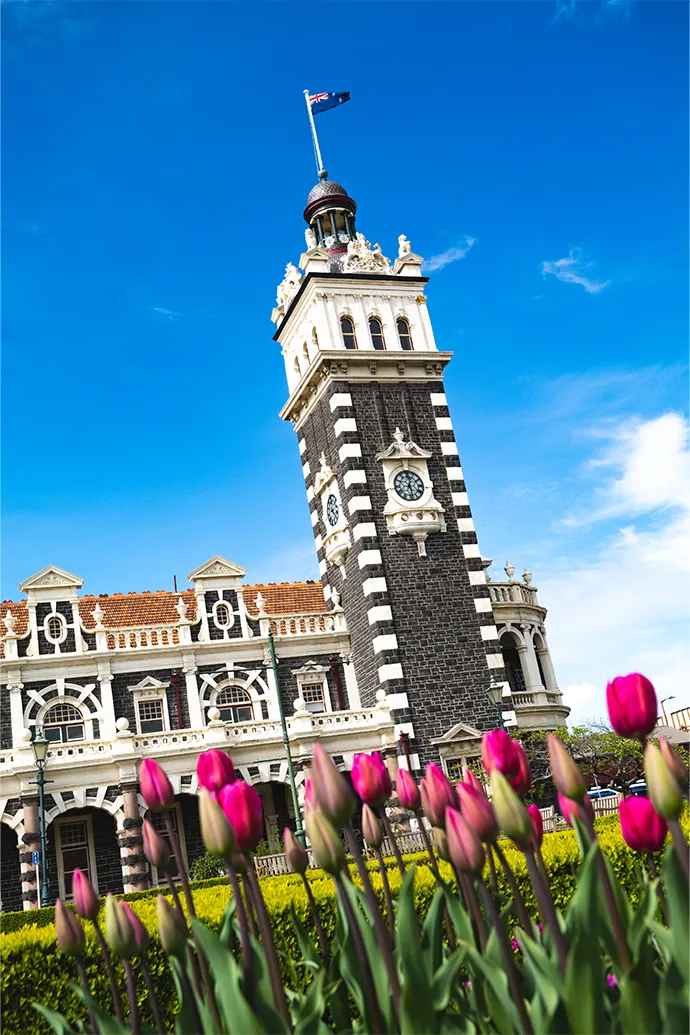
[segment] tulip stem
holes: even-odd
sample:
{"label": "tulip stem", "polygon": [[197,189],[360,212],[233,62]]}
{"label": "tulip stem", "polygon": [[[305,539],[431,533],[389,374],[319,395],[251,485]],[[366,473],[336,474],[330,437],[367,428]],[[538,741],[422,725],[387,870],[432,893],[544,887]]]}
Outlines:
{"label": "tulip stem", "polygon": [[498,885],[495,864],[493,857],[492,845],[489,842],[486,846],[487,850],[487,856],[489,867],[491,883],[491,890],[494,895],[498,895]]}
{"label": "tulip stem", "polygon": [[680,824],[676,818],[667,820],[669,829],[671,833],[673,846],[679,858],[685,873],[686,879],[690,877],[690,870],[688,856],[689,847],[684,837]]}
{"label": "tulip stem", "polygon": [[253,859],[248,857],[248,871],[247,876],[253,899],[267,963],[275,1007],[290,1027],[290,1015],[284,989],[274,940],[268,915],[258,882]]}
{"label": "tulip stem", "polygon": [[380,870],[386,904],[389,928],[393,945],[395,944],[395,916],[393,906],[391,891],[385,864],[380,848],[375,847],[374,851]]}
{"label": "tulip stem", "polygon": [[479,900],[477,896],[471,879],[467,874],[459,872],[453,864],[453,869],[459,889],[462,888],[462,896],[472,921],[477,947],[480,951],[484,951],[488,938],[487,931]]}
{"label": "tulip stem", "polygon": [[404,861],[398,844],[387,814],[385,804],[383,804],[376,810],[382,823],[386,836],[391,844],[396,862],[402,878],[404,880],[406,872]]}
{"label": "tulip stem", "polygon": [[[628,973],[632,965],[632,961],[608,872],[605,859],[600,850],[597,859],[597,866],[603,891],[610,917],[615,941],[618,949],[619,963],[624,975]],[[597,840],[594,828],[593,816],[585,812],[584,824],[591,843]]]}
{"label": "tulip stem", "polygon": [[105,939],[96,918],[92,921],[103,959],[110,986],[115,1015],[120,1024],[124,1023],[124,1016],[122,1000],[116,978],[109,952]]}
{"label": "tulip stem", "polygon": [[242,876],[241,885],[244,892],[245,900],[245,906],[249,928],[253,937],[258,941],[259,939],[259,930],[256,915],[256,910],[254,905],[252,893],[249,881],[246,872]]}
{"label": "tulip stem", "polygon": [[227,871],[232,890],[240,932],[242,963],[244,975],[244,982],[245,996],[252,1010],[254,1010],[255,996],[255,985],[253,969],[253,959],[246,911],[240,888],[238,877],[232,866],[228,862]]}
{"label": "tulip stem", "polygon": [[384,1028],[374,985],[371,969],[357,918],[350,902],[347,890],[344,885],[343,877],[340,873],[333,876],[350,930],[358,959],[360,963],[364,996],[369,1008],[371,1030],[374,1035],[382,1035]]}
{"label": "tulip stem", "polygon": [[533,1035],[533,1029],[525,1005],[518,979],[512,950],[496,904],[488,888],[480,877],[479,887],[489,919],[496,932],[507,978],[512,998],[516,1006],[519,1015],[522,1033],[526,1035]]}
{"label": "tulip stem", "polygon": [[[75,959],[76,969],[83,988],[88,995],[91,995],[91,992],[86,971],[82,960],[78,955]],[[96,1017],[91,1007],[89,1005],[88,1013],[94,1035],[99,1035],[100,1030],[98,1026]]]}
{"label": "tulip stem", "polygon": [[322,925],[319,913],[310,884],[304,873],[301,876],[307,897],[315,928],[321,952],[324,967],[328,968],[330,955],[328,941]]}
{"label": "tulip stem", "polygon": [[176,960],[179,965],[178,969],[178,976],[188,1003],[193,1016],[194,1033],[202,1033],[204,1030],[198,1010],[197,999],[184,966],[181,960]]}
{"label": "tulip stem", "polygon": [[[194,989],[197,996],[201,997],[201,982],[198,963],[193,947],[189,942],[185,945],[191,972]],[[171,875],[166,870],[166,878],[173,900],[174,906],[184,920],[184,913],[182,909],[179,893]],[[185,919],[185,927],[187,927],[187,923]]]}
{"label": "tulip stem", "polygon": [[[491,847],[495,849],[498,858],[504,873],[512,894],[518,921],[527,935],[532,933],[532,921],[515,876],[505,855],[496,841],[492,845],[494,846],[488,846],[490,858],[491,856]],[[546,917],[542,915],[542,923],[546,923]]]}
{"label": "tulip stem", "polygon": [[[425,845],[430,861],[432,871],[439,884],[443,881],[440,872],[429,836],[423,822],[421,810],[416,810],[415,813],[418,823],[418,827]],[[456,940],[454,931],[449,912],[445,908],[445,922],[446,934],[450,951],[454,952],[456,948]]]}
{"label": "tulip stem", "polygon": [[140,1035],[140,1021],[138,1008],[136,988],[131,963],[127,958],[122,960],[125,973],[130,1012],[130,1022],[132,1035]]}
{"label": "tulip stem", "polygon": [[146,959],[145,955],[142,954],[140,958],[142,972],[146,986],[148,999],[156,1027],[158,1035],[166,1035],[165,1028],[158,1000]]}
{"label": "tulip stem", "polygon": [[[555,908],[548,885],[545,881],[537,863],[535,855],[531,848],[526,848],[524,852],[526,863],[544,927],[548,926],[551,931],[558,956],[561,970],[565,974],[568,956],[568,946],[558,920]],[[531,922],[526,933],[531,934]]]}
{"label": "tulip stem", "polygon": [[668,911],[668,907],[666,899],[659,876],[658,870],[655,862],[653,853],[651,851],[647,853],[648,861],[653,879],[657,880],[657,894],[666,926],[670,927],[670,920]]}

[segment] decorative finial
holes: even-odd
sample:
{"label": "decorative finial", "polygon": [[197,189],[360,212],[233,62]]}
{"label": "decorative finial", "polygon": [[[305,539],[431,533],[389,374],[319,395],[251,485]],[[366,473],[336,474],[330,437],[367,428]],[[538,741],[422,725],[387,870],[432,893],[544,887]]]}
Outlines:
{"label": "decorative finial", "polygon": [[10,610],[8,609],[4,618],[3,623],[6,629],[7,635],[12,635],[13,633],[15,622],[16,621]]}
{"label": "decorative finial", "polygon": [[255,602],[258,609],[258,618],[269,618],[265,610],[266,600],[259,590]]}
{"label": "decorative finial", "polygon": [[510,561],[506,561],[506,566],[505,564],[504,570],[511,581],[513,580],[513,576],[515,572],[515,568]]}
{"label": "decorative finial", "polygon": [[523,573],[523,580],[528,587],[531,583],[533,575],[526,567]]}
{"label": "decorative finial", "polygon": [[92,612],[92,616],[96,622],[95,628],[99,630],[104,628],[102,622],[105,613],[98,602]]}
{"label": "decorative finial", "polygon": [[179,596],[176,606],[176,610],[179,616],[180,622],[185,622],[187,615],[187,606],[182,596]]}
{"label": "decorative finial", "polygon": [[397,443],[399,443],[402,447],[404,444],[404,437],[403,433],[399,427],[396,427],[393,437]]}
{"label": "decorative finial", "polygon": [[319,180],[326,181],[328,178],[328,174],[327,170],[323,168],[319,170],[318,175]]}

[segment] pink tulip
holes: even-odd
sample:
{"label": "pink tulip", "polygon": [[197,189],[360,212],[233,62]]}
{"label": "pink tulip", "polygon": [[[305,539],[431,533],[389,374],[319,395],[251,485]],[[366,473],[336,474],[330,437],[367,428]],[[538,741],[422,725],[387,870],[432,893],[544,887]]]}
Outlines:
{"label": "pink tulip", "polygon": [[688,782],[688,770],[679,755],[665,737],[659,737],[659,748],[664,759],[668,767],[683,791],[687,794]]}
{"label": "pink tulip", "polygon": [[263,818],[261,798],[254,787],[241,780],[237,780],[233,783],[225,785],[219,794],[219,801],[227,818],[232,826],[238,848],[243,852],[253,852],[263,835]]}
{"label": "pink tulip", "polygon": [[619,816],[622,836],[630,848],[638,852],[659,852],[664,844],[668,830],[667,823],[655,810],[649,798],[630,796],[622,800],[619,805]]}
{"label": "pink tulip", "polygon": [[309,866],[309,859],[306,850],[290,828],[286,827],[284,830],[284,851],[288,862],[293,872],[300,874],[304,874]]}
{"label": "pink tulip", "polygon": [[420,786],[421,799],[425,815],[433,827],[445,828],[446,814],[446,807],[457,808],[457,796],[455,790],[438,765],[430,762],[426,767]]}
{"label": "pink tulip", "polygon": [[533,847],[539,847],[543,839],[543,818],[540,809],[535,803],[526,808],[530,816],[534,833],[532,840],[533,842]]}
{"label": "pink tulip", "polygon": [[315,800],[323,814],[336,829],[340,830],[351,820],[356,804],[355,796],[343,775],[338,769],[330,756],[318,742],[314,746],[312,760],[312,781]]}
{"label": "pink tulip", "polygon": [[72,881],[72,891],[76,913],[82,917],[93,920],[97,918],[100,910],[100,902],[97,894],[92,884],[79,868],[74,869]]}
{"label": "pink tulip", "polygon": [[456,788],[460,807],[464,820],[475,833],[481,842],[492,842],[496,840],[499,831],[493,807],[483,790],[478,791],[461,781]]}
{"label": "pink tulip", "polygon": [[509,779],[512,788],[523,798],[531,786],[531,775],[529,763],[527,756],[521,743],[513,739],[513,743],[518,760],[518,771],[516,775]]}
{"label": "pink tulip", "polygon": [[451,862],[460,872],[475,874],[481,871],[484,861],[484,850],[478,837],[456,809],[449,807],[446,810],[446,820],[445,827],[447,843],[447,849]]}
{"label": "pink tulip", "polygon": [[421,801],[421,797],[419,789],[412,775],[405,769],[399,768],[396,779],[396,790],[399,802],[401,807],[408,810],[415,811],[420,808]]}
{"label": "pink tulip", "polygon": [[61,899],[57,898],[55,906],[55,915],[54,919],[57,943],[62,952],[69,955],[82,956],[85,944],[85,936],[83,928],[79,921],[70,910],[66,908]]}
{"label": "pink tulip", "polygon": [[360,753],[355,755],[351,775],[354,788],[362,802],[370,806],[376,806],[382,804],[391,796],[392,790],[391,780],[380,752],[375,752],[371,754]]}
{"label": "pink tulip", "polygon": [[149,809],[154,812],[170,808],[174,802],[174,794],[172,786],[163,769],[153,759],[145,759],[140,763],[139,774],[139,780],[141,793]]}
{"label": "pink tulip", "polygon": [[307,778],[305,782],[304,795],[304,801],[305,811],[310,808],[316,807],[316,802],[312,780]]}
{"label": "pink tulip", "polygon": [[136,951],[140,953],[146,950],[149,942],[149,936],[147,931],[140,919],[125,900],[119,900],[119,906],[123,909],[129,920],[134,933]]}
{"label": "pink tulip", "polygon": [[149,862],[158,869],[165,869],[169,863],[171,852],[167,841],[157,832],[148,819],[145,819],[142,826],[143,846],[144,854]]}
{"label": "pink tulip", "polygon": [[[463,779],[461,783],[472,788],[479,793],[486,793],[483,785],[477,776],[466,766],[463,771]],[[460,784],[456,785],[456,790],[459,788]]]}
{"label": "pink tulip", "polygon": [[[644,765],[648,796],[656,812],[667,820],[677,819],[680,815],[684,804],[683,793],[672,768],[667,762],[658,745],[652,741],[648,741],[645,748],[644,759]],[[688,788],[682,788],[685,793]]]}
{"label": "pink tulip", "polygon": [[504,729],[496,729],[484,734],[482,740],[482,762],[488,774],[496,770],[500,772],[509,780],[517,776],[520,768],[520,761],[515,747],[515,743]]}
{"label": "pink tulip", "polygon": [[383,834],[380,822],[370,807],[365,803],[362,810],[362,832],[367,845],[371,848],[379,848],[383,840]]}
{"label": "pink tulip", "polygon": [[626,676],[617,677],[608,683],[606,692],[609,717],[612,726],[619,735],[630,738],[643,738],[650,734],[655,727],[658,713],[656,693],[651,682],[639,673],[633,673]]}
{"label": "pink tulip", "polygon": [[584,776],[570,754],[560,740],[554,734],[547,734],[547,744],[553,780],[559,794],[577,801],[581,801],[585,798],[587,786]]}
{"label": "pink tulip", "polygon": [[232,783],[236,778],[233,764],[230,758],[225,752],[215,749],[211,749],[199,755],[196,768],[199,787],[217,793],[227,784]]}
{"label": "pink tulip", "polygon": [[564,819],[572,828],[575,818],[587,827],[587,817],[593,821],[594,817],[594,812],[590,796],[586,794],[582,802],[566,797],[559,792],[558,797],[559,808]]}

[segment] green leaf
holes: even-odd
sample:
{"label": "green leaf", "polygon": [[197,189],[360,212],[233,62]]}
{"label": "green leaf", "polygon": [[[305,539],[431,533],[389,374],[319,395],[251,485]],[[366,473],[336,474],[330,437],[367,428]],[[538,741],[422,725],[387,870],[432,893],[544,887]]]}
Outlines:
{"label": "green leaf", "polygon": [[437,1031],[431,999],[431,975],[425,951],[420,951],[420,930],[414,907],[414,892],[415,866],[412,866],[406,873],[398,898],[397,923],[397,947],[402,971],[401,1030],[408,1035],[424,1035]]}
{"label": "green leaf", "polygon": [[659,1006],[663,1021],[662,1031],[664,1035],[676,1035],[690,1031],[690,1015],[687,976],[683,977],[679,972],[674,962],[663,972],[660,983]]}
{"label": "green leaf", "polygon": [[543,1007],[544,1030],[549,1031],[549,1025],[556,1012],[559,1002],[564,997],[564,983],[563,976],[557,961],[547,953],[544,947],[523,933],[521,937],[521,950],[526,961],[537,995],[540,999]]}
{"label": "green leaf", "polygon": [[79,984],[75,983],[71,983],[71,987],[75,994],[87,1008],[91,1010],[97,1019],[101,1035],[129,1035],[131,1028],[120,1023],[117,1019],[106,1013],[103,1009],[89,993]]}
{"label": "green leaf", "polygon": [[441,886],[443,893],[446,907],[450,916],[458,941],[458,951],[466,953],[469,948],[474,948],[474,935],[470,919],[463,905],[447,884],[441,880]]}
{"label": "green leaf", "polygon": [[588,849],[580,871],[578,885],[571,901],[567,916],[567,933],[570,944],[565,980],[565,996],[568,1014],[574,1035],[600,1035],[608,1030],[604,1005],[605,974],[599,949],[599,936],[602,917],[599,910],[597,900],[599,884],[596,866],[600,853],[599,844],[595,841]]}
{"label": "green leaf", "polygon": [[320,955],[317,951],[312,940],[298,916],[294,907],[294,903],[290,902],[290,913],[292,925],[297,937],[299,948],[303,958],[306,962],[315,964],[319,968],[324,965]]}
{"label": "green leaf", "polygon": [[197,1024],[187,988],[187,986],[182,977],[184,967],[178,959],[171,957],[169,961],[175,984],[180,1005],[180,1010],[176,1018],[175,1027],[176,1035],[186,1035],[197,1030]]}
{"label": "green leaf", "polygon": [[652,921],[656,915],[658,904],[656,891],[659,881],[648,881],[645,885],[640,903],[632,916],[628,932],[628,943],[634,963],[639,957],[643,939],[649,936]]}
{"label": "green leaf", "polygon": [[63,1016],[56,1011],[52,1010],[37,1003],[32,1003],[32,1005],[48,1022],[56,1035],[76,1035],[75,1029],[71,1027]]}
{"label": "green leaf", "polygon": [[423,924],[422,931],[422,944],[423,950],[429,952],[431,957],[430,964],[432,973],[436,972],[441,964],[443,955],[443,925],[445,913],[445,902],[442,890],[438,889],[435,894]]}
{"label": "green leaf", "polygon": [[325,1026],[322,1021],[326,1003],[324,991],[326,976],[325,970],[320,971],[310,985],[307,994],[301,996],[297,1008],[293,1012],[294,1027],[295,1035],[317,1035]]}
{"label": "green leaf", "polygon": [[672,845],[669,845],[666,850],[663,863],[663,881],[668,901],[674,960],[680,973],[687,978],[690,967],[690,899],[688,882],[677,854]]}
{"label": "green leaf", "polygon": [[469,953],[474,969],[480,972],[484,978],[484,990],[492,1021],[500,1035],[514,1035],[521,1032],[521,1026],[517,1009],[512,999],[505,972],[486,959],[472,946]]}
{"label": "green leaf", "polygon": [[[342,926],[347,933],[342,947],[338,955],[338,964],[340,972],[356,1004],[362,1018],[367,1018],[370,1030],[373,1025],[367,1006],[364,990],[362,974],[362,965],[368,966],[371,971],[377,1003],[382,1014],[386,1031],[393,1031],[391,996],[384,965],[381,954],[375,941],[370,923],[360,914],[357,890],[349,881],[343,880],[338,889],[338,906]],[[341,892],[347,896],[353,910],[365,946],[366,960],[360,961],[341,899]]]}
{"label": "green leaf", "polygon": [[460,954],[456,952],[445,959],[434,975],[432,987],[432,1001],[433,1011],[442,1012],[446,1010],[449,1004],[458,972],[463,962]]}
{"label": "green leaf", "polygon": [[648,1035],[661,1030],[661,1018],[658,1006],[658,988],[659,982],[653,966],[653,956],[646,952],[643,957],[619,982],[620,1001],[619,1006],[621,1029],[626,1035]]}
{"label": "green leaf", "polygon": [[[216,996],[219,1008],[223,1013],[228,1032],[232,1035],[261,1035],[265,1030],[248,1004],[241,990],[239,966],[230,952],[223,946],[218,937],[197,919],[192,919],[191,924],[196,939],[207,960],[214,979]],[[282,1033],[287,1031],[286,1025],[281,1020],[281,1027],[275,1030]]]}

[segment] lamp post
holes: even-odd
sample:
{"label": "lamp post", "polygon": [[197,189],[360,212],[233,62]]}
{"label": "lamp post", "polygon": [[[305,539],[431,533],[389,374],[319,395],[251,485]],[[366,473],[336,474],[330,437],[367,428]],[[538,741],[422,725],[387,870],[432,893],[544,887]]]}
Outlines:
{"label": "lamp post", "polygon": [[496,709],[498,722],[500,728],[505,728],[504,723],[501,702],[503,695],[503,683],[497,682],[494,678],[486,689],[487,696]]}
{"label": "lamp post", "polygon": [[45,778],[44,773],[49,742],[40,728],[37,728],[32,742],[32,746],[37,770],[37,781],[39,792],[39,822],[41,853],[41,863],[42,879],[40,895],[40,903],[41,907],[50,905],[50,894],[48,882],[47,865],[45,809]]}
{"label": "lamp post", "polygon": [[668,720],[664,706],[665,702],[669,700],[675,699],[675,695],[671,695],[666,698],[661,700],[660,703],[665,725],[668,725]]}
{"label": "lamp post", "polygon": [[268,634],[268,642],[281,722],[283,740],[287,761],[293,807],[296,824],[295,834],[305,848],[306,846],[306,836],[302,824],[294,773],[290,744],[280,688],[278,666],[273,635],[269,623]]}

